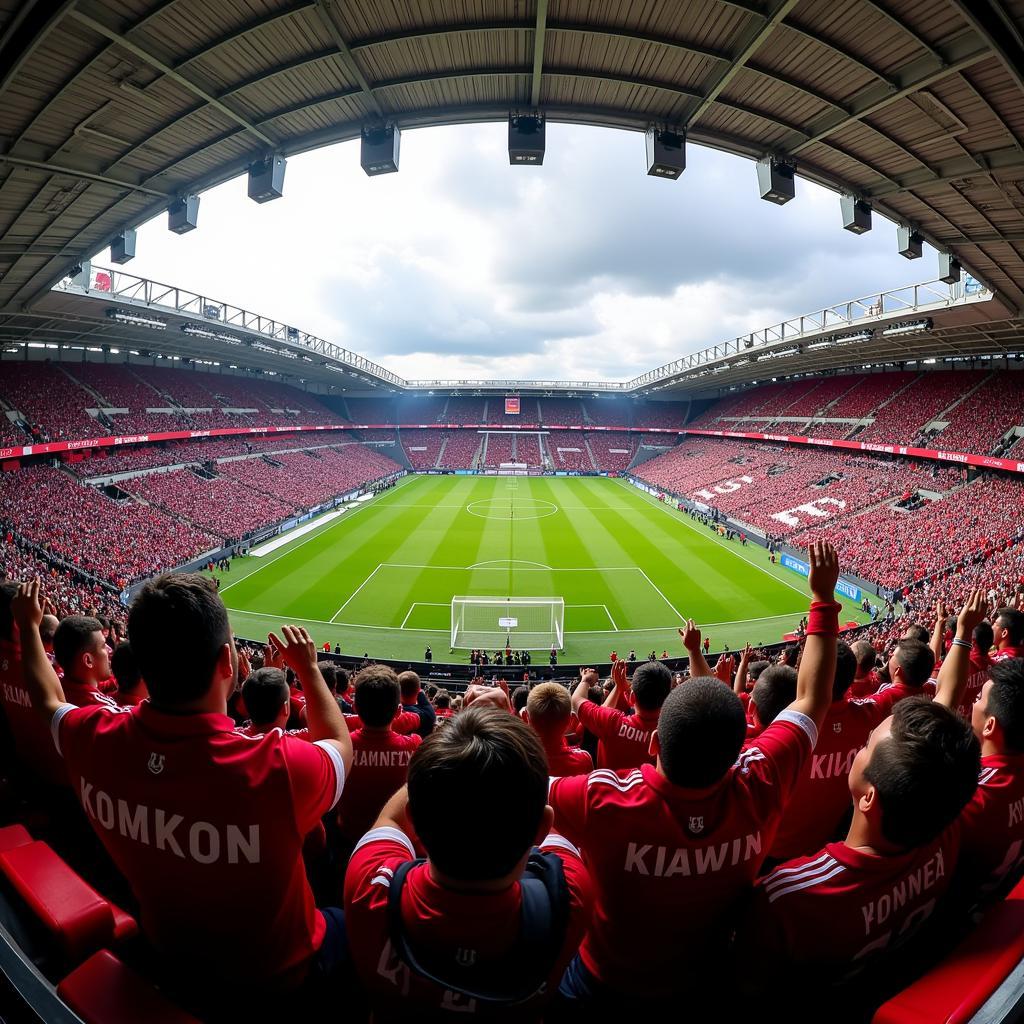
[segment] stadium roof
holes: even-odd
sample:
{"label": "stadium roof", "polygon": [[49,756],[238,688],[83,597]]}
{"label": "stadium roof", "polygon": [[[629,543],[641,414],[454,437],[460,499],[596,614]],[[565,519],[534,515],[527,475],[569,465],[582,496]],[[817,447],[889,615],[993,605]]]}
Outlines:
{"label": "stadium roof", "polygon": [[513,110],[541,109],[549,119],[643,130],[653,123],[686,127],[690,140],[752,158],[771,154],[795,161],[799,175],[870,200],[877,211],[916,228],[933,244],[952,253],[995,293],[1006,335],[1019,333],[1024,284],[1024,7],[995,0],[728,0],[697,0],[686,3],[567,0],[440,0],[412,5],[348,0],[240,0],[232,4],[195,0],[70,1],[0,0],[0,320],[37,306],[73,265],[105,248],[114,234],[162,211],[173,199],[231,178],[268,152],[293,153],[358,136],[364,125],[387,120],[401,127],[503,119]]}

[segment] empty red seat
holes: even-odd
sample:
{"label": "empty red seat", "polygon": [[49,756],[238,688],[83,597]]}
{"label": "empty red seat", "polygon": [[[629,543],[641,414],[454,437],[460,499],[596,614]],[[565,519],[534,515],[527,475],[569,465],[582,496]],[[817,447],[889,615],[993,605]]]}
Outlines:
{"label": "empty red seat", "polygon": [[939,1020],[946,1024],[966,1024],[1024,958],[1024,883],[1020,883],[1007,898],[991,908],[971,934],[948,956],[922,977],[882,1005],[875,1013],[871,1024],[922,1024]]}
{"label": "empty red seat", "polygon": [[32,841],[0,852],[0,870],[68,959],[76,962],[105,946],[125,940],[137,934],[137,925],[132,917],[114,906],[83,879],[44,842]]}
{"label": "empty red seat", "polygon": [[57,988],[58,996],[88,1024],[125,1024],[144,1021],[148,1024],[198,1024],[195,1018],[172,1003],[142,977],[106,949],[95,953],[62,981]]}

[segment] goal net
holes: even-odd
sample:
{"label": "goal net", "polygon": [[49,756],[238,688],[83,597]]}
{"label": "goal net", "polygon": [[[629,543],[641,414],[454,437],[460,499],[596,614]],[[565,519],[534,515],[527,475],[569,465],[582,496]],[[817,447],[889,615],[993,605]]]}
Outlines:
{"label": "goal net", "polygon": [[559,597],[521,597],[511,598],[455,596],[451,603],[451,648],[456,649],[501,649],[508,645],[516,649],[546,649],[554,645],[559,649],[563,648],[564,600]]}

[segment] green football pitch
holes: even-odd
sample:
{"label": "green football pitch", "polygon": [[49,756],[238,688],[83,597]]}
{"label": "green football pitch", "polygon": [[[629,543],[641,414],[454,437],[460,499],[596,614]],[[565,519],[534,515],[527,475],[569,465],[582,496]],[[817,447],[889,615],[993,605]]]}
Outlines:
{"label": "green football pitch", "polygon": [[[777,642],[797,624],[809,605],[805,579],[770,563],[764,548],[727,541],[622,480],[599,478],[407,476],[394,487],[264,555],[235,560],[231,571],[221,575],[221,591],[238,636],[259,641],[286,621],[306,625],[318,645],[340,643],[343,654],[418,661],[429,644],[437,661],[468,662],[468,650],[449,652],[452,596],[558,597],[564,600],[564,663],[606,662],[610,651],[683,655],[677,629],[690,616],[698,622],[716,650]],[[847,602],[845,619],[864,620],[858,609]],[[545,654],[534,657],[534,664],[547,663]]]}

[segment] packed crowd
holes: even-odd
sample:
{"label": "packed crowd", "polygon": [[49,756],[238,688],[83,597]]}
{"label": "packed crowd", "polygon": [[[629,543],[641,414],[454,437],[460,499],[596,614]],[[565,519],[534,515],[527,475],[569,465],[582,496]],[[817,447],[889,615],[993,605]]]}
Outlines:
{"label": "packed crowd", "polygon": [[973,591],[955,609],[942,603],[890,643],[839,642],[838,556],[827,542],[807,549],[812,600],[797,644],[770,660],[749,648],[709,665],[701,632],[691,620],[680,632],[689,671],[674,674],[661,662],[615,661],[609,680],[586,668],[573,686],[539,682],[510,692],[475,680],[458,702],[445,690],[426,692],[417,674],[370,664],[353,677],[319,658],[305,629],[286,625],[260,650],[235,646],[220,597],[208,579],[174,573],[149,582],[135,598],[127,618],[127,648],[98,620],[74,616],[56,623],[39,582],[0,584],[1,699],[13,745],[6,773],[22,788],[48,778],[33,800],[62,800],[61,828],[98,837],[143,932],[128,955],[170,995],[204,1020],[269,1020],[344,1007],[351,1020],[458,1020],[471,1011],[494,1021],[579,1021],[631,1012],[723,1014],[747,1004],[814,1020],[831,992],[830,1016],[857,1018],[969,926],[970,912],[1000,897],[1022,874],[1024,781],[1024,612]]}

